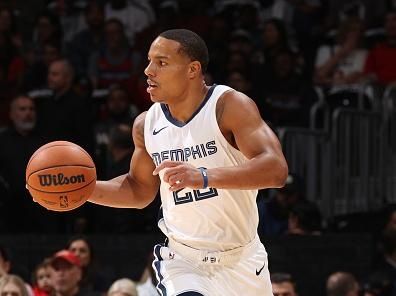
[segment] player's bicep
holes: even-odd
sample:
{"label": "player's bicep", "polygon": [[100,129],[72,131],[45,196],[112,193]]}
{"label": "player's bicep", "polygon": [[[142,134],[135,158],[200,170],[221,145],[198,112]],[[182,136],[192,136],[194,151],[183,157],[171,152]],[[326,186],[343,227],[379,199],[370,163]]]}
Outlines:
{"label": "player's bicep", "polygon": [[141,194],[155,195],[158,190],[159,186],[159,177],[153,175],[153,173],[155,166],[151,158],[146,149],[144,139],[144,124],[145,114],[141,114],[135,121],[132,132],[135,148],[134,152],[132,156],[131,161],[129,175],[133,182],[135,183],[134,186],[139,192]]}
{"label": "player's bicep", "polygon": [[282,156],[281,147],[278,138],[261,117],[258,109],[255,103],[248,97],[238,92],[232,92],[230,95],[225,108],[224,115],[224,119],[228,128],[232,133],[238,148],[246,157],[250,159],[267,152]]}

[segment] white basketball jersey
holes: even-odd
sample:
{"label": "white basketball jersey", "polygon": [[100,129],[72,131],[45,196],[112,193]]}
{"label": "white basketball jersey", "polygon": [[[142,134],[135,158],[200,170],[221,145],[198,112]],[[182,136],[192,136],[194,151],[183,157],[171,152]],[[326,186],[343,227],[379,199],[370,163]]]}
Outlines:
{"label": "white basketball jersey", "polygon": [[[163,216],[159,222],[159,226],[166,236],[193,248],[215,251],[223,251],[246,245],[255,238],[257,230],[258,220],[256,201],[257,190],[230,190],[211,188],[196,190],[185,188],[178,192],[170,192],[169,184],[163,181],[163,171],[160,172],[161,184],[160,191],[161,195]],[[198,109],[186,123],[180,122],[173,118],[165,104],[155,103],[146,114],[144,131],[146,148],[157,167],[163,160],[184,161],[196,167],[214,168],[235,166],[245,162],[247,158],[239,151],[230,145],[222,134],[218,125],[216,115],[216,104],[220,96],[231,88],[221,85],[215,85],[210,88],[206,97]]]}

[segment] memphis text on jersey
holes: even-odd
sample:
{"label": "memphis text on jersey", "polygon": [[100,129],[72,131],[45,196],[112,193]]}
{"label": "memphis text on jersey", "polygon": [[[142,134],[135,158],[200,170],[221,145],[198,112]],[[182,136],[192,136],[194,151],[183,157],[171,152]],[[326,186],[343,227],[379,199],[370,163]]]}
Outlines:
{"label": "memphis text on jersey", "polygon": [[163,160],[179,161],[183,161],[187,162],[191,158],[195,159],[199,158],[203,158],[216,153],[218,149],[217,150],[216,144],[214,140],[213,140],[203,144],[199,144],[184,148],[176,149],[166,150],[159,152],[152,153],[152,158],[157,167]]}

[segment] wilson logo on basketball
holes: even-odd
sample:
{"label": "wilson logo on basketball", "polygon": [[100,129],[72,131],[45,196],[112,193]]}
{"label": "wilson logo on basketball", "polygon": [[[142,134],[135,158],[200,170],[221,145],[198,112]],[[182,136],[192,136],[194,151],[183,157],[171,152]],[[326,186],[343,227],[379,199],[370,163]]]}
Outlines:
{"label": "wilson logo on basketball", "polygon": [[85,179],[84,174],[77,175],[71,176],[65,176],[65,175],[61,173],[57,174],[58,175],[52,174],[38,175],[39,179],[40,185],[44,187],[49,186],[57,186],[71,184],[81,183],[85,183]]}

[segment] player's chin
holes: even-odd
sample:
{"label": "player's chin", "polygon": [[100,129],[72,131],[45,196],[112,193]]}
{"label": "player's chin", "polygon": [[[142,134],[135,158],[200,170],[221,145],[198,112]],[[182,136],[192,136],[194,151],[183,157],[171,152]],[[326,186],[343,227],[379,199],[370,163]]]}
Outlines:
{"label": "player's chin", "polygon": [[157,103],[161,103],[165,100],[161,99],[161,96],[155,95],[151,93],[150,94],[150,98],[152,102]]}

